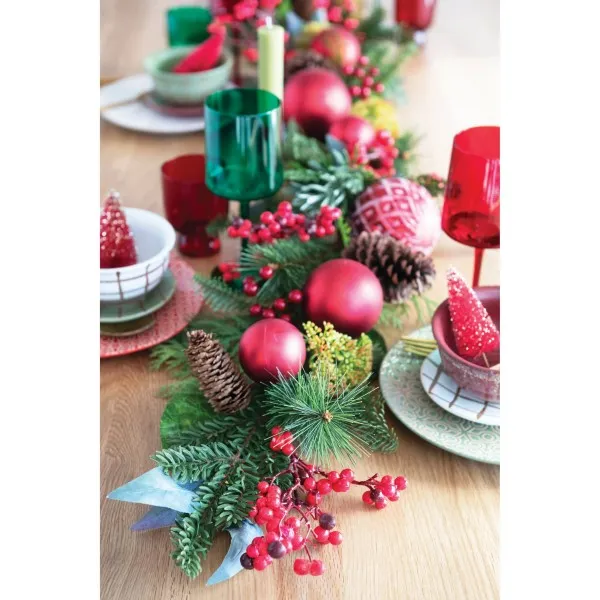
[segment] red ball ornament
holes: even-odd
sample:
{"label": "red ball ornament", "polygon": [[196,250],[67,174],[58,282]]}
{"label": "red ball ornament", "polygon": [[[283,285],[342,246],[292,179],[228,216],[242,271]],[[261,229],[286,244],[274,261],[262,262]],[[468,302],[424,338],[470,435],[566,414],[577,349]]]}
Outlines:
{"label": "red ball ornament", "polygon": [[285,85],[283,102],[284,118],[285,122],[292,120],[296,121],[306,134],[323,140],[333,123],[349,114],[351,108],[352,100],[346,85],[340,77],[334,72],[325,68],[315,67],[301,70],[292,76]]}
{"label": "red ball ornament", "polygon": [[369,145],[374,141],[376,132],[372,124],[359,116],[349,115],[339,120],[334,123],[329,131],[329,134],[343,143],[350,154],[357,144]]}
{"label": "red ball ornament", "polygon": [[352,220],[357,231],[378,231],[389,234],[414,251],[420,251],[427,255],[431,254],[441,234],[441,217],[439,208],[430,193],[421,185],[402,177],[389,177],[381,180],[368,187],[357,199]]}
{"label": "red ball ornament", "polygon": [[342,27],[336,26],[332,26],[322,31],[314,37],[311,43],[311,49],[334,63],[339,67],[343,69],[346,67],[355,67],[361,56],[361,47],[358,38],[350,31]]}
{"label": "red ball ornament", "polygon": [[285,377],[297,375],[306,360],[306,347],[303,335],[296,327],[284,320],[275,318],[269,318],[255,323],[244,332],[240,340],[239,351],[240,363],[247,375],[256,382],[272,382],[278,380],[278,370]]}
{"label": "red ball ornament", "polygon": [[383,292],[378,279],[367,267],[358,262],[347,259],[334,259],[322,264],[312,272],[304,288],[304,307],[308,319],[321,326],[324,321],[332,323],[336,330],[355,337],[370,330],[377,323],[383,307]]}

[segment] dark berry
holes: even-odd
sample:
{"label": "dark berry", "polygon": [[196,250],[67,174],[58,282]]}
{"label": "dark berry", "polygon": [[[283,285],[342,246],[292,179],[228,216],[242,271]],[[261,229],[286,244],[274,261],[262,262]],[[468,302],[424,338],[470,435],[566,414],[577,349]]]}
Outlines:
{"label": "dark berry", "polygon": [[328,513],[322,513],[319,519],[319,524],[323,529],[327,530],[331,530],[335,528],[336,521],[334,516]]}
{"label": "dark berry", "polygon": [[246,553],[244,553],[240,558],[240,562],[243,568],[248,570],[252,570],[254,567],[254,560]]}
{"label": "dark berry", "polygon": [[380,500],[385,500],[385,498],[382,492],[378,489],[375,489],[370,492],[370,496],[371,500],[375,503],[379,501]]}
{"label": "dark berry", "polygon": [[239,229],[244,224],[244,220],[240,217],[236,217],[232,219],[232,221],[231,225],[237,229]]}
{"label": "dark berry", "polygon": [[274,541],[268,544],[268,554],[273,558],[278,559],[283,557],[286,553],[286,548],[281,541]]}

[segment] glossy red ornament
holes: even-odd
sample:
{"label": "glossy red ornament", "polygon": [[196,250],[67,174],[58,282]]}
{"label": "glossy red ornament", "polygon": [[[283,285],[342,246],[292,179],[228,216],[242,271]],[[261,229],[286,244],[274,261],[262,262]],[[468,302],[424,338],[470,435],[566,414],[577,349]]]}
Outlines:
{"label": "glossy red ornament", "polygon": [[329,131],[330,135],[342,142],[350,154],[351,154],[356,144],[360,144],[369,145],[374,141],[376,132],[372,124],[359,116],[349,115],[338,120],[334,123]]}
{"label": "glossy red ornament", "polygon": [[307,318],[320,326],[326,321],[332,323],[336,330],[355,337],[370,330],[378,321],[383,305],[383,291],[377,277],[365,266],[355,261],[347,259],[334,259],[322,264],[312,272],[304,288],[304,306]]}
{"label": "glossy red ornament", "polygon": [[360,231],[378,231],[389,234],[415,252],[420,251],[427,255],[431,254],[441,234],[441,220],[440,211],[436,202],[428,191],[422,186],[410,180],[399,177],[388,177],[380,180],[367,188],[357,199],[352,217],[355,228]]}
{"label": "glossy red ornament", "polygon": [[285,85],[283,107],[285,121],[293,120],[297,122],[307,135],[321,139],[328,133],[333,123],[349,114],[352,102],[350,94],[345,83],[334,71],[318,67],[302,69],[293,75]]}
{"label": "glossy red ornament", "polygon": [[241,365],[248,376],[256,382],[272,382],[278,380],[278,370],[285,377],[297,375],[306,360],[306,347],[303,335],[296,327],[284,320],[275,318],[269,318],[257,322],[248,328],[243,334],[240,340],[239,351],[239,357]]}
{"label": "glossy red ornament", "polygon": [[325,57],[341,68],[350,67],[354,67],[361,56],[361,47],[358,38],[350,31],[342,27],[336,26],[332,26],[322,31],[314,37],[311,43],[311,49]]}

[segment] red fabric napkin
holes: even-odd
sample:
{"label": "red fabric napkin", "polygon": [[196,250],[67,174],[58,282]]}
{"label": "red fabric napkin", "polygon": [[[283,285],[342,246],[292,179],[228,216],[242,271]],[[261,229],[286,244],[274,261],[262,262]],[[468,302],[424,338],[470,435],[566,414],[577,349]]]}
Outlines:
{"label": "red fabric napkin", "polygon": [[172,71],[175,73],[186,73],[201,72],[213,68],[217,63],[221,55],[225,38],[224,34],[220,33],[213,33],[209,38],[176,64]]}

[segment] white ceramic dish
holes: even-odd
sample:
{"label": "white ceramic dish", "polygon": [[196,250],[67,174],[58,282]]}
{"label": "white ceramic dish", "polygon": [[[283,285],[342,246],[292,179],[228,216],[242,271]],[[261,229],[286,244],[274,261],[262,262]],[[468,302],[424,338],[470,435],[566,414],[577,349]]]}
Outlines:
{"label": "white ceramic dish", "polygon": [[158,214],[146,210],[133,208],[124,208],[126,218],[135,242],[138,259],[138,263],[126,267],[110,269],[100,269],[100,302],[107,302],[128,300],[143,296],[153,289],[158,285],[168,268],[169,262],[169,255],[175,245],[176,237],[175,231],[168,221]]}

